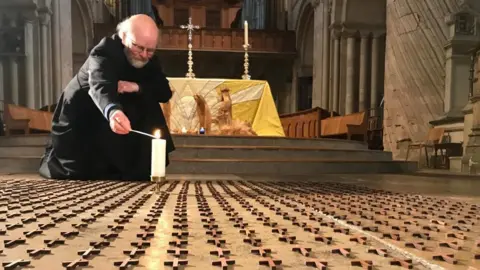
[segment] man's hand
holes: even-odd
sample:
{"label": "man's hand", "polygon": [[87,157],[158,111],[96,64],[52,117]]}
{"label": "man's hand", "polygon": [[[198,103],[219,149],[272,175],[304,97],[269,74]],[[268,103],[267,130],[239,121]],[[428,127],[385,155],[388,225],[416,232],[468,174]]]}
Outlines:
{"label": "man's hand", "polygon": [[117,133],[122,135],[127,134],[131,131],[131,125],[129,120],[125,114],[121,111],[117,110],[112,113],[112,114],[109,121],[110,122],[110,126],[113,132]]}
{"label": "man's hand", "polygon": [[137,92],[139,91],[139,87],[137,83],[125,81],[118,81],[118,93],[128,93]]}

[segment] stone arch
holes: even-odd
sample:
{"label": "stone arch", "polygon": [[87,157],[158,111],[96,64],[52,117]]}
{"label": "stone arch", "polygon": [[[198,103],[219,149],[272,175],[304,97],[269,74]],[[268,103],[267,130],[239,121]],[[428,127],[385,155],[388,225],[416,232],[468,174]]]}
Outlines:
{"label": "stone arch", "polygon": [[[73,22],[73,8],[77,8],[80,14],[81,24],[83,28],[82,34],[85,39],[84,46],[85,50],[83,51],[87,54],[89,50],[93,47],[94,33],[94,17],[93,10],[91,4],[89,0],[76,0],[72,2],[72,24]],[[81,33],[72,33],[74,37]]]}
{"label": "stone arch", "polygon": [[93,47],[94,35],[94,17],[91,5],[90,0],[72,0],[71,5],[72,41],[73,74],[75,74],[79,69],[82,65],[86,58],[90,49]]}
{"label": "stone arch", "polygon": [[309,1],[303,1],[302,5],[300,8],[296,22],[295,28],[296,36],[296,46],[298,49],[299,54],[298,55],[298,65],[300,76],[305,75],[312,75],[313,61],[314,20],[314,9]]}
{"label": "stone arch", "polygon": [[314,9],[310,2],[311,1],[302,1],[302,4],[299,8],[299,12],[298,12],[295,26],[296,38],[296,46],[298,53],[294,72],[296,73],[297,77],[296,85],[294,87],[296,88],[297,110],[302,110],[311,108],[312,102],[313,74],[313,65],[314,25]]}

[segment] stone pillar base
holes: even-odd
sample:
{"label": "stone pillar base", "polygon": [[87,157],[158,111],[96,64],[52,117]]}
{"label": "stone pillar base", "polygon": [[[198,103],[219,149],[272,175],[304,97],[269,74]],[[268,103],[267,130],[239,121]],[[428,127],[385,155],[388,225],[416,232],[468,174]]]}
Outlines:
{"label": "stone pillar base", "polygon": [[480,174],[480,127],[472,128],[472,132],[469,136],[469,140],[464,153],[462,160],[462,172],[466,173],[475,174],[475,175]]}

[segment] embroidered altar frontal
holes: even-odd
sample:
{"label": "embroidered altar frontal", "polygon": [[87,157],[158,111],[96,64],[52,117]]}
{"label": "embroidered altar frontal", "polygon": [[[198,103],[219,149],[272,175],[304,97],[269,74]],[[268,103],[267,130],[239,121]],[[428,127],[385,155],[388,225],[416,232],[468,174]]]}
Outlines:
{"label": "embroidered altar frontal", "polygon": [[[197,106],[194,96],[199,95],[203,97],[209,108],[213,119],[217,116],[219,109],[222,104],[221,99],[221,89],[229,89],[232,103],[232,120],[236,120],[243,121],[251,125],[253,130],[260,136],[285,136],[269,84],[265,81],[253,80],[209,79],[168,78],[172,89],[174,93],[170,103],[171,112],[170,121],[170,130],[198,130],[201,128],[199,119],[197,115]],[[218,128],[213,125],[213,129]]]}

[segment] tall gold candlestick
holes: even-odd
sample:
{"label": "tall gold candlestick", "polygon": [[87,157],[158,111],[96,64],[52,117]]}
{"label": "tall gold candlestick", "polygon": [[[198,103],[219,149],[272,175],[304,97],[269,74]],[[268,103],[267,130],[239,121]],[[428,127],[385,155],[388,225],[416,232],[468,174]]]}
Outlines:
{"label": "tall gold candlestick", "polygon": [[250,46],[249,44],[245,44],[243,45],[245,53],[244,56],[244,74],[242,75],[242,79],[246,80],[250,80],[251,76],[249,74],[249,59],[248,50]]}
{"label": "tall gold candlestick", "polygon": [[189,23],[186,25],[181,25],[180,28],[185,29],[187,30],[188,34],[188,59],[187,63],[188,67],[188,71],[186,75],[187,78],[195,78],[195,74],[193,72],[193,64],[194,64],[193,60],[193,56],[192,47],[193,49],[192,40],[192,33],[195,29],[199,29],[200,27],[192,24],[192,19],[193,18],[189,17]]}

